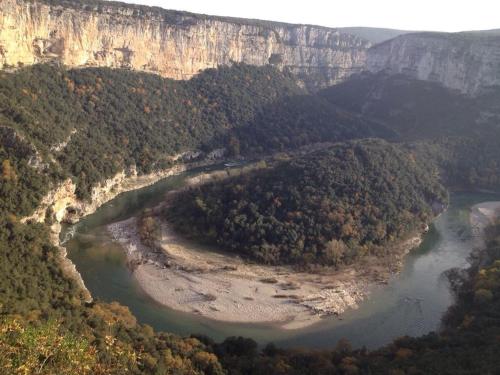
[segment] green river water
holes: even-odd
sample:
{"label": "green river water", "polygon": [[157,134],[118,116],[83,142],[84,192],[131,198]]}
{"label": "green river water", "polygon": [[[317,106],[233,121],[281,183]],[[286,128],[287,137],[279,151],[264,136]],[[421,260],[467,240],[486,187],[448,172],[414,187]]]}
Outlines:
{"label": "green river water", "polygon": [[[145,208],[157,205],[168,191],[182,187],[186,177],[198,173],[200,169],[164,179],[149,187],[121,194],[73,226],[65,226],[61,238],[68,250],[68,256],[76,265],[93,297],[107,302],[116,301],[129,307],[141,323],[149,324],[156,329],[186,335],[193,333],[203,333],[219,341],[229,336],[239,335],[253,338],[262,344],[272,341],[282,346],[321,348],[334,346],[339,339],[345,337],[355,346],[373,348],[383,345],[402,335],[419,336],[439,328],[441,318],[454,299],[443,272],[454,267],[467,268],[473,239],[469,223],[469,210],[472,205],[485,201],[500,200],[500,194],[478,193],[455,193],[451,195],[450,208],[436,219],[420,247],[407,256],[403,271],[385,286],[376,288],[368,299],[361,304],[358,309],[346,312],[340,320],[334,317],[328,318],[313,326],[298,330],[285,330],[272,326],[249,324],[236,324],[214,321],[192,314],[175,311],[159,305],[141,291],[126,265],[125,253],[117,243],[112,242],[105,227],[110,223],[126,219],[137,214]],[[215,166],[204,170],[218,169],[223,166]]]}

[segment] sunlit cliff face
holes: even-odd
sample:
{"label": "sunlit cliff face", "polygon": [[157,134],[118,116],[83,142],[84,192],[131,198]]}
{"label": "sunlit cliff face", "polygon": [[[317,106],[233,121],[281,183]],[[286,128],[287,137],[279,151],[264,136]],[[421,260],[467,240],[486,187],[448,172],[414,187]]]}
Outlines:
{"label": "sunlit cliff face", "polygon": [[0,68],[10,68],[42,62],[55,61],[71,67],[93,66],[131,69],[156,73],[173,79],[188,79],[205,69],[238,62],[256,65],[272,64],[281,69],[286,68],[296,76],[302,84],[312,88],[323,87],[340,82],[352,74],[367,70],[406,74],[419,79],[438,81],[449,87],[470,94],[477,94],[484,87],[500,83],[500,38],[475,34],[420,33],[403,35],[371,47],[370,43],[361,38],[338,30],[316,26],[286,24],[274,22],[232,19],[161,10],[156,8],[109,5],[104,2],[98,6],[85,4],[68,7],[46,4],[39,0],[2,0],[0,4]]}
{"label": "sunlit cliff face", "polygon": [[500,84],[500,38],[493,36],[481,36],[472,34],[420,33],[401,36],[372,47],[367,55],[367,69],[376,72],[384,70],[391,74],[400,73],[419,79],[441,82],[445,86],[472,95],[477,94],[487,86]]}
{"label": "sunlit cliff face", "polygon": [[139,11],[132,8],[116,6],[103,6],[99,9],[81,8],[66,8],[24,0],[3,0],[0,5],[0,64],[6,67],[24,65],[56,60],[70,67],[95,66],[126,68],[151,72],[175,79],[188,79],[202,70],[236,62],[243,62],[255,65],[273,64],[280,68],[286,67],[308,84],[319,87],[335,83],[355,72],[359,72],[365,64],[366,51],[370,44],[353,35],[341,33],[337,30],[320,27],[223,19],[143,8]]}

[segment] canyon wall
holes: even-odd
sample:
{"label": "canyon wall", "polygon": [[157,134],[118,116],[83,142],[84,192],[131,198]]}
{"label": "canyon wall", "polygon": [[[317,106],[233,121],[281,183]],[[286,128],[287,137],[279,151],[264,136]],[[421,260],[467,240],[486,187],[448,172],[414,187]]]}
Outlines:
{"label": "canyon wall", "polygon": [[[0,5],[0,68],[11,68],[43,62],[56,62],[71,67],[93,66],[131,69],[155,73],[174,79],[188,79],[205,69],[238,62],[254,65],[272,64],[282,69],[287,68],[298,77],[299,81],[312,88],[324,87],[340,82],[352,74],[367,70],[374,72],[402,73],[418,79],[437,81],[450,88],[474,95],[487,86],[500,84],[500,36],[486,33],[412,33],[401,35],[372,47],[368,39],[355,35],[357,28],[344,30],[315,26],[209,16],[142,6],[94,0],[1,0]],[[369,36],[381,30],[365,29],[365,34]],[[394,36],[403,32],[390,30]]]}
{"label": "canyon wall", "polygon": [[467,94],[476,95],[489,86],[500,85],[500,37],[483,33],[417,33],[404,35],[376,45],[369,49],[367,56],[366,69],[375,72],[384,71],[390,74],[401,73],[417,79],[441,82],[444,86],[455,89]]}
{"label": "canyon wall", "polygon": [[127,68],[156,73],[173,79],[188,79],[202,70],[236,62],[242,62],[254,65],[273,64],[280,68],[287,67],[305,83],[320,87],[336,83],[353,73],[361,71],[365,64],[366,51],[370,43],[361,38],[329,28],[207,16],[117,3],[33,0],[2,0],[0,4],[0,67],[15,67],[42,62],[55,61],[71,67],[100,66],[118,68]]}

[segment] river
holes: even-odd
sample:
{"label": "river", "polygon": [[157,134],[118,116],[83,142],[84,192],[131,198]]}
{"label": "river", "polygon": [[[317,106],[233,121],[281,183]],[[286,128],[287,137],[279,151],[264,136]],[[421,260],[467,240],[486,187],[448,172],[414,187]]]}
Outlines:
{"label": "river", "polygon": [[127,267],[125,254],[121,247],[112,241],[106,229],[108,224],[134,216],[146,208],[159,204],[168,191],[182,187],[186,178],[204,170],[221,169],[221,165],[208,168],[194,170],[162,180],[151,186],[120,195],[74,225],[65,227],[60,237],[68,251],[68,257],[73,261],[94,298],[107,302],[116,301],[129,307],[139,322],[151,325],[154,329],[186,335],[199,332],[220,341],[229,336],[240,336],[250,337],[262,344],[273,342],[281,346],[318,348],[333,347],[340,338],[346,338],[356,347],[376,348],[404,335],[419,336],[438,329],[443,314],[453,302],[453,296],[443,272],[454,267],[464,268],[468,266],[467,258],[472,248],[473,237],[469,223],[469,210],[472,205],[485,201],[500,200],[500,194],[478,193],[452,193],[448,210],[435,220],[420,247],[407,256],[403,271],[384,286],[375,288],[370,297],[355,310],[347,311],[341,318],[329,317],[317,324],[300,330],[285,330],[272,326],[249,324],[234,324],[209,320],[196,315],[175,311],[159,305],[141,291]]}

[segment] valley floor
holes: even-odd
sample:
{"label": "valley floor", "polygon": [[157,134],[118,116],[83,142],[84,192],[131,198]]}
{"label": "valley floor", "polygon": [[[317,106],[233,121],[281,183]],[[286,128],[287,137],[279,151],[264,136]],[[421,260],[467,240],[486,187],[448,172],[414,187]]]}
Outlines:
{"label": "valley floor", "polygon": [[128,260],[135,277],[144,291],[157,302],[175,310],[197,314],[210,319],[239,323],[264,323],[276,325],[286,329],[297,329],[312,325],[328,315],[340,315],[350,308],[356,308],[359,302],[368,296],[373,287],[387,283],[392,276],[401,270],[404,256],[421,242],[420,234],[399,243],[391,253],[391,258],[366,257],[355,265],[337,270],[322,268],[313,272],[301,272],[285,266],[264,266],[246,262],[238,257],[217,252],[177,236],[166,223],[162,221],[162,233],[157,249],[150,249],[142,244],[137,233],[136,217],[107,226],[113,238],[126,249]]}

